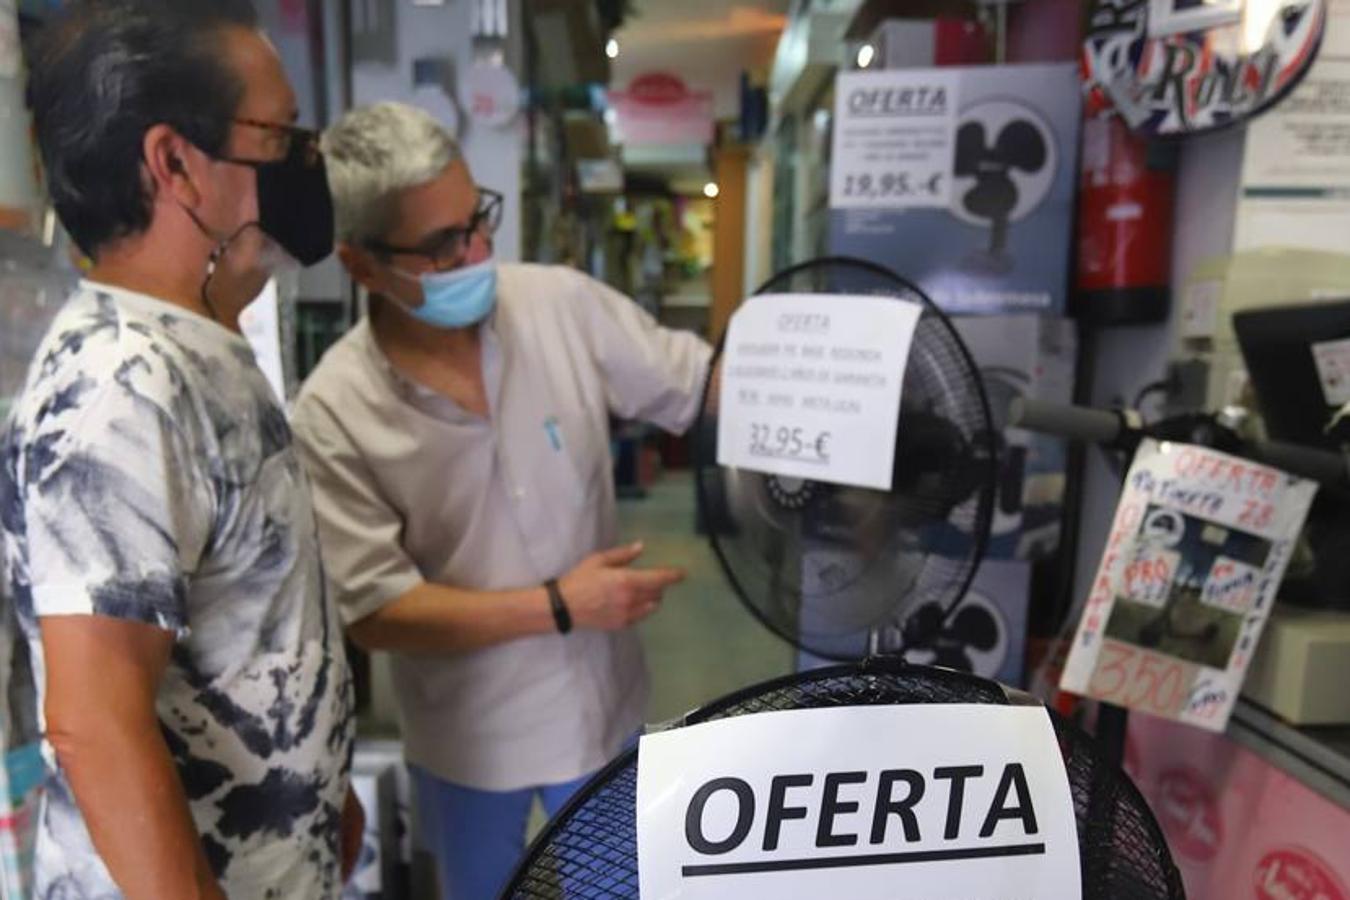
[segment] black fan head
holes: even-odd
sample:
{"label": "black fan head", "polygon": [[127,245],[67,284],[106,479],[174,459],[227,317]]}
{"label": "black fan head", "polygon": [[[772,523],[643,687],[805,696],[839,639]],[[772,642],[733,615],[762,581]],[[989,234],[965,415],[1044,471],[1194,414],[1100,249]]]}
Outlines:
{"label": "black fan head", "polygon": [[985,126],[979,122],[969,122],[959,127],[957,139],[956,174],[975,178],[975,184],[964,196],[962,201],[968,211],[977,217],[994,221],[1006,220],[1018,203],[1018,188],[1010,176],[1012,169],[1033,173],[1044,167],[1048,160],[1048,148],[1040,130],[1031,122],[1019,118],[1006,124],[1000,131],[993,145],[988,146]]}
{"label": "black fan head", "polygon": [[695,430],[695,467],[701,522],[733,587],[750,611],[775,633],[814,655],[835,660],[856,660],[870,653],[900,651],[905,644],[902,626],[910,610],[928,602],[949,613],[967,590],[986,547],[993,510],[996,474],[995,434],[980,374],[950,321],[918,288],[882,267],[851,259],[820,259],[790,269],[766,283],[759,293],[814,293],[888,296],[923,307],[904,375],[892,490],[882,491],[766,475],[716,464],[717,421],[706,401]]}
{"label": "black fan head", "polygon": [[[1051,712],[1068,776],[1078,835],[1084,900],[1185,900],[1183,887],[1160,827],[1136,787],[1118,767],[1104,760],[1092,738]],[[502,895],[503,900],[585,900],[639,898],[636,831],[637,750],[628,751],[589,782],[536,840]],[[961,673],[909,665],[891,658],[790,676],[733,694],[685,717],[681,726],[741,715],[779,710],[851,706],[948,703],[1009,705],[1009,692],[995,683]]]}

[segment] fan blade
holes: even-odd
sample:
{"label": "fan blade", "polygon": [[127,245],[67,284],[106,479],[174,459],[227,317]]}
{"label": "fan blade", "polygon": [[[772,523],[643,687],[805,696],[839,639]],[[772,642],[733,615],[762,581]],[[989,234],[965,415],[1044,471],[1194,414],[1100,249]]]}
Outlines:
{"label": "fan blade", "polygon": [[1036,172],[1045,165],[1048,158],[1046,143],[1039,129],[1030,122],[1023,120],[1015,120],[1004,127],[997,140],[995,153],[1008,165],[1030,172]]}
{"label": "fan blade", "polygon": [[790,523],[771,532],[770,542],[765,558],[769,566],[769,577],[766,584],[766,597],[764,608],[771,609],[777,606],[785,613],[788,621],[795,623],[800,631],[802,615],[801,567],[801,544],[800,521]]}
{"label": "fan blade", "polygon": [[998,644],[998,623],[988,611],[976,606],[964,606],[957,613],[951,625],[950,631],[963,643],[983,651],[992,650]]}
{"label": "fan blade", "polygon": [[980,163],[988,153],[986,134],[983,124],[979,122],[969,122],[958,128],[955,167],[955,175],[963,177],[973,177],[978,175]]}

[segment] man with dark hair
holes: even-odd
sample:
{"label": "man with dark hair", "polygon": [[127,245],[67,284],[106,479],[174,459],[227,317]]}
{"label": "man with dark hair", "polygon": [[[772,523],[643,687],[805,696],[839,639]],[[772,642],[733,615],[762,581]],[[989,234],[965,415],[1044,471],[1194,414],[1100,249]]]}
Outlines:
{"label": "man with dark hair", "polygon": [[57,212],[93,266],[52,325],[0,442],[0,526],[9,591],[32,652],[45,723],[49,770],[37,849],[38,898],[336,897],[360,837],[361,815],[347,784],[353,731],[350,680],[335,610],[326,595],[309,495],[284,416],[238,330],[238,315],[287,259],[313,264],[332,247],[332,205],[316,135],[294,126],[297,102],[249,3],[225,0],[77,0],[38,36],[30,92],[37,135]]}

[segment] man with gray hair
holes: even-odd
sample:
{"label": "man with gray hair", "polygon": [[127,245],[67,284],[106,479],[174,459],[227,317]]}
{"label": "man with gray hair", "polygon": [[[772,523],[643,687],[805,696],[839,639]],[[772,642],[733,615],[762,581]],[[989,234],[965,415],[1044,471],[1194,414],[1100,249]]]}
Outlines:
{"label": "man with gray hair", "polygon": [[610,414],[683,432],[696,416],[711,349],[692,334],[665,330],[621,294],[571,269],[494,262],[491,238],[500,220],[501,196],[475,185],[453,139],[428,114],[401,104],[383,103],[351,111],[325,134],[323,144],[336,205],[340,259],[372,298],[370,315],[328,352],[301,392],[293,423],[314,483],[324,556],[351,639],[368,650],[390,650],[420,817],[439,867],[446,898],[494,898],[522,852],[528,811],[537,794],[551,815],[586,778],[634,738],[642,722],[648,684],[640,644],[630,626],[656,611],[666,588],[683,578],[674,568],[634,569],[641,545],[618,547],[608,428]]}

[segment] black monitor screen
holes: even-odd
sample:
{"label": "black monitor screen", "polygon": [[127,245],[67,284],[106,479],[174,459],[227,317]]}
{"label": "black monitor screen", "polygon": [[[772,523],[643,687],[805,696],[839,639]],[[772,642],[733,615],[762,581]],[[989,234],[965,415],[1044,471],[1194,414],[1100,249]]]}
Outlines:
{"label": "black monitor screen", "polygon": [[1295,306],[1285,306],[1235,313],[1233,323],[1257,401],[1271,439],[1308,446],[1335,449],[1338,443],[1325,433],[1335,409],[1327,401],[1313,353],[1313,344],[1350,338],[1350,300]]}

